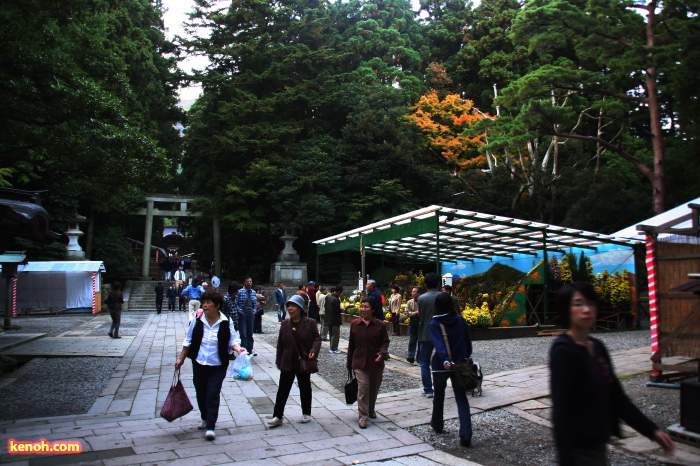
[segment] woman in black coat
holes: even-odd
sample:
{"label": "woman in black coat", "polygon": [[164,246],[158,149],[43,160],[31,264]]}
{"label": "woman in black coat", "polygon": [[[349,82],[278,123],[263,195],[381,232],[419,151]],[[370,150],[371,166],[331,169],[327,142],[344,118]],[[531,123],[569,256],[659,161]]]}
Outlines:
{"label": "woman in black coat", "polygon": [[563,286],[559,293],[559,309],[561,322],[569,329],[554,341],[550,352],[551,388],[553,411],[554,436],[560,465],[607,465],[607,444],[611,435],[620,436],[619,420],[623,420],[631,427],[660,445],[666,455],[670,455],[675,447],[673,441],[639,410],[625,394],[614,372],[608,351],[601,341],[588,336],[597,319],[597,297],[591,285],[582,281]]}

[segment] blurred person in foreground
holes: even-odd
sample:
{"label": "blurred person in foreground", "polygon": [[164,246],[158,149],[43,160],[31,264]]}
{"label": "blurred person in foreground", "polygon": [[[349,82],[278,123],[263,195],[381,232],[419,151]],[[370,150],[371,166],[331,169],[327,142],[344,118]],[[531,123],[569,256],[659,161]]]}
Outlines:
{"label": "blurred person in foreground", "polygon": [[358,384],[358,397],[359,427],[364,430],[367,426],[368,418],[376,419],[375,405],[378,393],[382,382],[384,367],[384,360],[389,358],[388,348],[390,342],[387,330],[384,322],[374,318],[374,307],[375,303],[373,298],[363,298],[360,307],[361,317],[354,320],[351,324],[346,366],[348,370],[354,369]]}
{"label": "blurred person in foreground", "polygon": [[190,323],[181,353],[175,364],[176,369],[180,369],[187,356],[192,360],[193,372],[193,383],[195,388],[198,407],[200,411],[201,421],[197,429],[206,430],[205,439],[214,440],[216,436],[214,432],[219,411],[221,389],[229,362],[229,354],[246,352],[240,345],[240,341],[231,321],[220,310],[223,304],[223,296],[216,291],[207,291],[201,295],[201,301],[203,313]]}
{"label": "blurred person in foreground", "polygon": [[295,379],[296,378],[298,385],[302,412],[301,423],[307,423],[311,421],[312,388],[311,389],[310,372],[301,371],[300,359],[317,360],[321,342],[317,324],[313,319],[304,316],[303,308],[306,302],[300,295],[294,295],[286,302],[289,318],[282,322],[279,333],[276,354],[276,365],[280,372],[278,387],[273,413],[273,418],[267,422],[272,427],[282,426],[283,422],[285,406]]}
{"label": "blurred person in foreground", "polygon": [[666,455],[672,454],[675,448],[674,442],[640,411],[627,396],[614,372],[608,351],[601,341],[590,336],[590,332],[597,319],[597,297],[592,285],[582,282],[574,282],[561,288],[558,294],[560,323],[568,328],[567,332],[556,338],[550,350],[550,379],[553,408],[554,437],[560,465],[608,465],[607,445],[611,435],[620,436],[619,420],[623,421],[643,435],[659,444]]}
{"label": "blurred person in foreground", "polygon": [[[454,363],[464,363],[470,358],[472,351],[471,333],[468,325],[464,318],[456,312],[452,298],[449,293],[443,293],[437,295],[435,302],[435,314],[429,324],[429,330],[435,350],[435,354],[432,360],[433,387],[434,391],[433,410],[430,424],[435,432],[439,434],[443,432],[444,424],[444,403],[447,381],[451,380],[457,406],[460,425],[459,434],[461,446],[471,447],[472,429],[469,403],[465,390],[461,388],[457,382],[453,367]],[[447,349],[443,332],[443,325],[451,354],[450,358]]]}

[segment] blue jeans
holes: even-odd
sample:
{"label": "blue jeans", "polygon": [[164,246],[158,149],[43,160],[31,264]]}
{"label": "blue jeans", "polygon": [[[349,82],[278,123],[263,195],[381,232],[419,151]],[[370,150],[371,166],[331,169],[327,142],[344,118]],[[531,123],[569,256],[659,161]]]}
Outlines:
{"label": "blue jeans", "polygon": [[419,341],[419,363],[421,371],[421,377],[423,385],[423,393],[428,394],[433,393],[431,373],[431,359],[434,348],[432,341]]}
{"label": "blue jeans", "polygon": [[433,409],[431,421],[431,426],[437,431],[442,431],[444,425],[443,414],[445,393],[448,379],[451,379],[457,405],[460,427],[459,434],[460,438],[465,437],[471,439],[473,433],[472,429],[470,413],[470,408],[466,392],[459,387],[454,376],[454,371],[433,372],[434,390]]}
{"label": "blue jeans", "polygon": [[201,365],[193,360],[193,382],[196,392],[197,401],[200,412],[201,419],[206,421],[206,426],[207,430],[214,430],[218,417],[220,402],[220,396],[222,384],[227,372],[227,368],[222,365],[215,366]]}
{"label": "blue jeans", "polygon": [[174,312],[176,303],[176,298],[174,297],[169,297],[168,300],[168,308],[170,312]]}
{"label": "blue jeans", "polygon": [[238,322],[241,341],[241,346],[245,348],[248,352],[252,354],[253,350],[254,342],[253,334],[254,330],[255,318],[255,314],[240,313],[239,316],[239,322]]}
{"label": "blue jeans", "polygon": [[416,354],[417,343],[418,335],[418,323],[409,322],[409,332],[408,355],[409,358],[415,358]]}

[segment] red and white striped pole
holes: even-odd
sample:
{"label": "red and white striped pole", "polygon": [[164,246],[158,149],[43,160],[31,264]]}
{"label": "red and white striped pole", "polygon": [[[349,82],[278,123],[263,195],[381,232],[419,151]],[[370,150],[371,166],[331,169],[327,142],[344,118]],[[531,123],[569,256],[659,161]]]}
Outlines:
{"label": "red and white striped pole", "polygon": [[[645,260],[648,274],[648,286],[650,318],[651,342],[651,351],[653,355],[658,350],[659,344],[658,314],[657,299],[657,282],[655,258],[655,239],[647,232],[646,239],[646,256]],[[654,376],[661,376],[662,371],[652,371]]]}
{"label": "red and white striped pole", "polygon": [[97,303],[96,300],[97,276],[96,272],[92,272],[91,274],[92,282],[92,312],[93,316],[95,314],[97,309],[96,308]]}
{"label": "red and white striped pole", "polygon": [[12,281],[13,281],[12,286],[12,316],[16,318],[17,310],[17,278],[13,278]]}

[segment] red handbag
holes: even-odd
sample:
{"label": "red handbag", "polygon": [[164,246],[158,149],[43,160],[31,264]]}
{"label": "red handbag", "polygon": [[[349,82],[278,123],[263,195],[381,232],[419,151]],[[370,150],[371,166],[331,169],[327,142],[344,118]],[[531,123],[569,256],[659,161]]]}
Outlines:
{"label": "red handbag", "polygon": [[178,369],[174,375],[173,382],[168,395],[161,410],[160,416],[170,422],[187,414],[194,409],[188,397],[180,378],[180,370]]}

